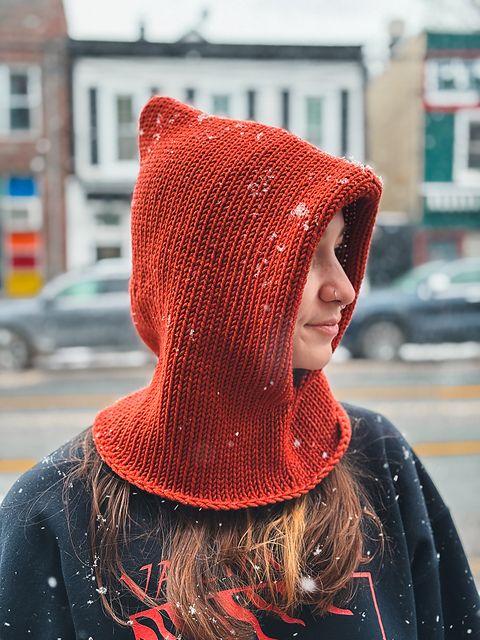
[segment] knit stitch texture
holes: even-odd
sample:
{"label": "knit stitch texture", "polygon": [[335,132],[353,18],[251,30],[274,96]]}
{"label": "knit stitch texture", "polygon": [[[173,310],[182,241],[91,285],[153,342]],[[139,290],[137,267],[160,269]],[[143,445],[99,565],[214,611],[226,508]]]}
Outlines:
{"label": "knit stitch texture", "polygon": [[[140,336],[159,358],[150,384],[99,412],[93,426],[94,443],[103,459],[118,475],[142,489],[188,505],[216,509],[232,509],[269,504],[298,497],[316,486],[340,460],[349,445],[351,430],[348,416],[334,397],[323,370],[307,371],[297,387],[293,383],[292,340],[296,318],[314,251],[331,218],[343,207],[346,226],[340,260],[358,295],[364,274],[382,183],[368,166],[326,153],[288,131],[260,123],[213,116],[168,97],[155,96],[145,105],[139,121],[140,168],[132,200],[132,274],[130,282],[132,317]],[[356,303],[346,306],[332,348],[337,348]]]}

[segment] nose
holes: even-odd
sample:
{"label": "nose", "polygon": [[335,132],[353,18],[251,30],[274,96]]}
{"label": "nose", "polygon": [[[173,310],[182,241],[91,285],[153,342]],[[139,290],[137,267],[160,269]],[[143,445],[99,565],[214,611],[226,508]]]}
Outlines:
{"label": "nose", "polygon": [[352,303],[355,299],[356,293],[355,289],[341,265],[338,264],[334,274],[333,272],[331,276],[320,288],[319,294],[323,301],[336,301],[346,306]]}

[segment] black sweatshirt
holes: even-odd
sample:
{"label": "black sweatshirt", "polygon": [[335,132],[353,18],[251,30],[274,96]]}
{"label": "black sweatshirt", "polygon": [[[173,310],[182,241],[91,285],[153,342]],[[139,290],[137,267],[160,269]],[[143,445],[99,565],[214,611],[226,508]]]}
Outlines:
{"label": "black sweatshirt", "polygon": [[[350,455],[357,458],[379,489],[370,495],[390,540],[387,553],[374,555],[374,559],[354,572],[355,596],[346,606],[332,608],[326,617],[315,617],[310,607],[303,607],[295,617],[259,610],[251,616],[252,638],[267,639],[368,640],[452,640],[480,638],[480,601],[462,546],[448,510],[425,469],[399,431],[381,415],[343,403],[354,424]],[[154,640],[175,637],[176,630],[169,615],[170,604],[161,599],[168,573],[161,549],[152,541],[131,541],[128,557],[124,557],[127,578],[118,581],[117,591],[126,590],[125,580],[131,579],[154,598],[158,591],[161,604],[153,610],[130,596],[130,626],[121,627],[103,612],[87,540],[89,493],[81,482],[73,490],[71,524],[68,528],[62,496],[65,475],[71,464],[65,457],[66,447],[62,447],[19,478],[5,497],[0,509],[0,640],[47,640],[68,639],[97,640],[121,639]],[[130,509],[138,524],[154,509],[165,510],[174,525],[175,503],[132,487]],[[240,605],[228,594],[233,610],[241,611]]]}

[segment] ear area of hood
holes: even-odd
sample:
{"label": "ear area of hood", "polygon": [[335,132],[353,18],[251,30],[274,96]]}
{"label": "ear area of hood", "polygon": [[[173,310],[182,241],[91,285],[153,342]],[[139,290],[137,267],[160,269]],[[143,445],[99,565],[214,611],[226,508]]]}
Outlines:
{"label": "ear area of hood", "polygon": [[162,96],[153,96],[142,109],[139,120],[139,139],[140,161],[144,161],[153,150],[155,145],[174,130],[183,125],[189,122],[193,122],[202,117],[202,112],[186,104],[180,102],[170,97]]}

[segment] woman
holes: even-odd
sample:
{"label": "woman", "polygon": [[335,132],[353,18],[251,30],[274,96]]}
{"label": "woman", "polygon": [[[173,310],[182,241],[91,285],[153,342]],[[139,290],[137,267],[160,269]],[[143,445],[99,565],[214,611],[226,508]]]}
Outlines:
{"label": "woman", "polygon": [[132,201],[132,276],[130,282],[132,318],[141,337],[159,358],[150,384],[98,413],[92,427],[20,477],[2,504],[0,629],[3,638],[186,639],[242,638],[415,639],[473,638],[479,635],[478,596],[450,514],[420,462],[395,427],[380,415],[335,400],[323,371],[350,320],[362,280],[381,191],[380,181],[367,166],[330,156],[287,131],[253,122],[214,117],[167,97],[153,97],[140,117],[140,169]]}

